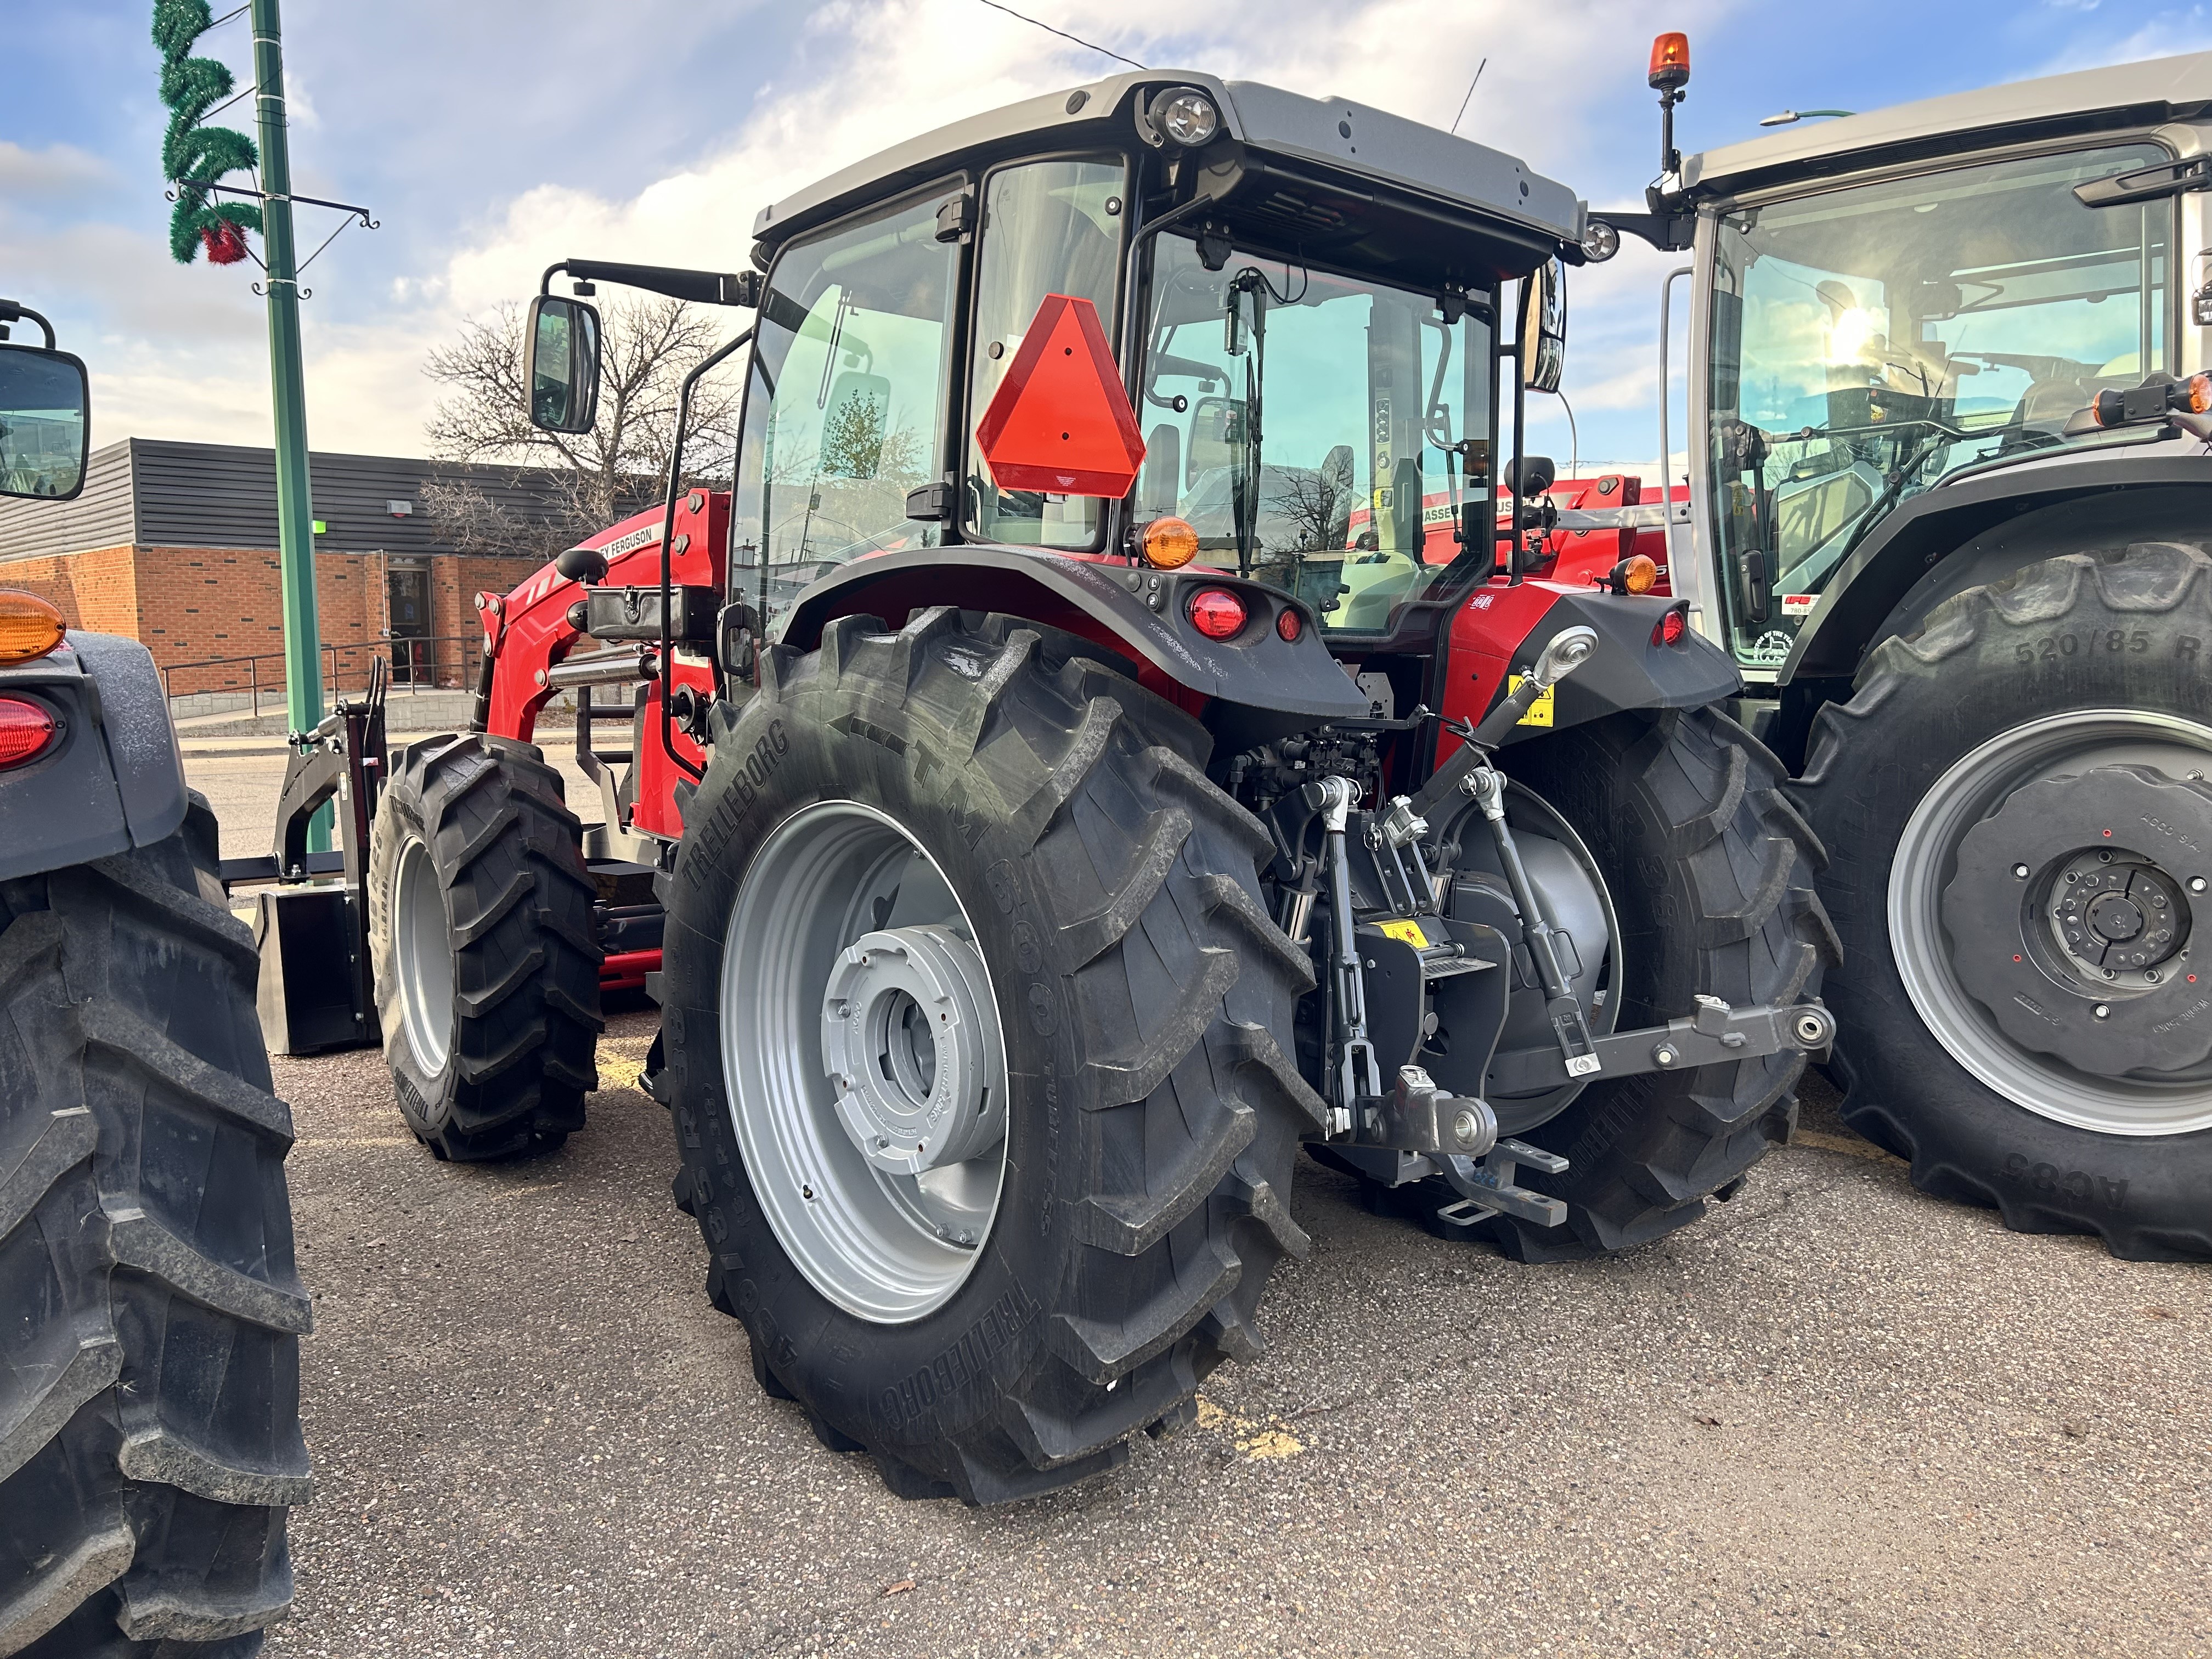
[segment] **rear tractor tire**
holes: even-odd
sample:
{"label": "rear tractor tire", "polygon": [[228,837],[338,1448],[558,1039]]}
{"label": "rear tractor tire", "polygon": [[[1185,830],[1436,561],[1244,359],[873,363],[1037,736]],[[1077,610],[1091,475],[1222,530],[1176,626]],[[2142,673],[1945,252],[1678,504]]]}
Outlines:
{"label": "rear tractor tire", "polygon": [[2212,561],[2197,546],[2164,543],[2045,560],[1938,605],[1917,632],[1879,645],[1859,674],[1855,696],[1820,714],[1798,798],[1835,854],[1821,886],[1848,952],[1832,985],[1846,1121],[1911,1162],[1913,1182],[1933,1194],[1996,1207],[2013,1230],[2095,1233],[2115,1255],[2133,1260],[2212,1259],[2212,982],[2192,925],[2212,915]]}
{"label": "rear tractor tire", "polygon": [[256,957],[248,930],[228,912],[218,878],[214,816],[196,795],[179,834],[156,845],[0,885],[0,1656],[246,1659],[293,1597],[285,1510],[309,1498],[310,1476],[298,1419],[298,1344],[311,1325],[311,1301],[296,1277],[283,1160],[294,1137],[289,1110],[275,1095],[255,1006]]}
{"label": "rear tractor tire", "polygon": [[664,1004],[684,1207],[697,1218],[710,1254],[709,1297],[745,1324],[760,1385],[799,1405],[826,1445],[869,1453],[894,1492],[987,1503],[1039,1494],[1115,1466],[1137,1429],[1166,1432],[1191,1420],[1200,1382],[1224,1359],[1261,1352],[1255,1309],[1276,1261],[1306,1246],[1285,1206],[1297,1144],[1322,1110],[1282,1047],[1312,970],[1261,908],[1258,872],[1272,847],[1265,829],[1205,778],[1202,729],[1063,635],[940,607],[892,633],[872,617],[835,621],[813,654],[770,648],[752,702],[717,714],[712,764],[693,804],[667,896]]}
{"label": "rear tractor tire", "polygon": [[379,805],[369,855],[369,933],[380,1019],[398,1108],[411,1131],[441,1159],[475,1161],[554,1148],[584,1123],[584,1096],[597,1087],[594,1053],[601,1021],[592,884],[581,850],[580,823],[565,805],[561,778],[532,744],[480,733],[419,741],[401,753]]}

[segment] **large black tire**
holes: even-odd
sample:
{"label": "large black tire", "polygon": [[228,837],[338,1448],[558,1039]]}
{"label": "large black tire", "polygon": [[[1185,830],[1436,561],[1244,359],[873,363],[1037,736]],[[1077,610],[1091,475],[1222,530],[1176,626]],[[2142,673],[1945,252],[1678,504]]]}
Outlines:
{"label": "large black tire", "polygon": [[179,834],[155,846],[0,885],[0,1655],[244,1656],[292,1600],[285,1508],[308,1500],[310,1475],[298,1420],[298,1338],[311,1328],[311,1304],[296,1276],[283,1160],[294,1136],[289,1109],[275,1097],[255,1009],[256,957],[248,930],[224,908],[212,814],[196,795]]}
{"label": "large black tire", "polygon": [[[1618,1029],[1659,1024],[1687,1012],[1694,992],[1735,1004],[1784,1004],[1814,997],[1838,946],[1813,886],[1820,844],[1779,789],[1785,772],[1763,745],[1715,708],[1620,714],[1505,749],[1504,769],[1553,806],[1581,836],[1607,880],[1621,931]],[[1571,1160],[1559,1176],[1520,1166],[1521,1183],[1567,1202],[1567,1221],[1554,1229],[1493,1215],[1475,1230],[1516,1260],[1572,1261],[1643,1246],[1698,1219],[1794,1129],[1803,1055],[1789,1052],[1679,1073],[1657,1073],[1591,1085],[1558,1115],[1520,1138]],[[1427,1208],[1457,1194],[1425,1182],[1415,1200]]]}
{"label": "large black tire", "polygon": [[2108,708],[2177,715],[2212,734],[2212,560],[2197,547],[2158,544],[2046,560],[1939,605],[1916,635],[1886,641],[1869,656],[1849,703],[1831,705],[1818,716],[1798,798],[1833,854],[1821,890],[1846,948],[1845,964],[1828,987],[1840,1029],[1834,1069],[1845,1092],[1844,1115],[1855,1128],[1910,1160],[1914,1183],[1935,1195],[1996,1207],[2015,1231],[2094,1232],[2115,1255],[2136,1261],[2212,1258],[2212,1132],[2149,1135],[2106,1133],[2053,1120],[2008,1100],[1966,1071],[1924,1024],[1900,975],[1887,915],[1893,858],[1916,807],[1959,758],[2002,732],[2069,710]]}
{"label": "large black tire", "polygon": [[[890,635],[873,618],[833,623],[815,654],[769,651],[760,692],[740,714],[718,715],[713,763],[690,809],[667,901],[664,1013],[682,1167],[678,1199],[698,1219],[711,1255],[709,1297],[745,1323],[761,1385],[804,1407],[828,1444],[869,1452],[895,1492],[988,1503],[1033,1496],[1116,1465],[1133,1430],[1170,1431],[1191,1419],[1198,1384],[1223,1359],[1261,1352],[1254,1311],[1272,1267],[1306,1243],[1286,1210],[1295,1148],[1322,1109],[1284,1052],[1311,969],[1261,908],[1257,870],[1272,848],[1266,830],[1204,777],[1206,735],[1194,723],[1059,635],[938,608]],[[972,1273],[941,1308],[902,1325],[871,1322],[846,1311],[809,1283],[764,1216],[733,1131],[717,1011],[726,932],[749,860],[774,825],[823,799],[854,799],[887,812],[936,860],[974,925],[994,984],[1012,1091],[1002,1200]]]}
{"label": "large black tire", "polygon": [[[554,1147],[585,1122],[584,1096],[596,1088],[595,1046],[601,1025],[593,884],[581,850],[580,822],[566,805],[561,776],[532,744],[480,733],[419,741],[401,753],[380,800],[372,837],[369,873],[370,942],[383,1039],[399,1109],[412,1132],[441,1158],[472,1162]],[[404,941],[395,913],[395,879],[410,842],[422,844],[443,905],[449,993],[422,999],[434,1030],[445,1033],[445,1053],[418,1054],[399,969]]]}

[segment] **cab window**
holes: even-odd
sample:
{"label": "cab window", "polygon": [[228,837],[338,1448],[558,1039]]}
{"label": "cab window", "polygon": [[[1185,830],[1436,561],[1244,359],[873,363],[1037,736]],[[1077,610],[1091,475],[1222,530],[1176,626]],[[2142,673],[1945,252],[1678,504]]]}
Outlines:
{"label": "cab window", "polygon": [[1052,293],[1089,299],[1111,340],[1117,333],[1116,294],[1124,219],[1125,174],[1121,160],[1052,160],[1000,169],[986,179],[968,409],[969,439],[963,528],[973,538],[1019,545],[1080,549],[1095,545],[1105,503],[1094,498],[998,489],[972,440],[1042,301]]}
{"label": "cab window", "polygon": [[[1211,270],[1191,241],[1168,235],[1158,249],[1139,404],[1147,452],[1136,490],[1139,518],[1172,514],[1196,529],[1202,561],[1271,583],[1310,601],[1328,629],[1364,633],[1388,629],[1402,607],[1489,568],[1493,361],[1490,333],[1475,312],[1457,305],[1447,314],[1437,295],[1232,252]],[[1470,502],[1479,503],[1484,533],[1473,550],[1459,535]]]}
{"label": "cab window", "polygon": [[800,588],[843,562],[868,554],[936,544],[937,528],[906,518],[906,495],[939,475],[958,269],[957,245],[937,240],[938,210],[956,191],[949,186],[794,244],[776,262],[759,316],[740,449],[732,564],[757,571],[769,621]]}
{"label": "cab window", "polygon": [[[1888,513],[1960,469],[1999,456],[2060,445],[2067,420],[2104,389],[2131,386],[2170,362],[2174,209],[2170,200],[2091,210],[2075,198],[2074,186],[2167,159],[2160,146],[2146,142],[2077,152],[2015,158],[1813,194],[1725,214],[1714,228],[1707,449],[1716,521],[1730,577],[1725,589],[1738,660],[1748,668],[1778,667],[1818,594]],[[1764,612],[1747,567],[1757,562],[1771,591]]]}

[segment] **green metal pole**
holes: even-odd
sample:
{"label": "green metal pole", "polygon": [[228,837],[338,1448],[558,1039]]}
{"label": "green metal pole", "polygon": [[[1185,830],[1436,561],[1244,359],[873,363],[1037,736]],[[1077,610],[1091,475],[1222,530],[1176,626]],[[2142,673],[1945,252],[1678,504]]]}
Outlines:
{"label": "green metal pole", "polygon": [[[311,730],[324,716],[307,441],[278,0],[252,0],[251,9],[263,204],[284,642],[289,725],[295,732]],[[311,825],[307,846],[316,851],[327,850],[331,816],[326,806]]]}

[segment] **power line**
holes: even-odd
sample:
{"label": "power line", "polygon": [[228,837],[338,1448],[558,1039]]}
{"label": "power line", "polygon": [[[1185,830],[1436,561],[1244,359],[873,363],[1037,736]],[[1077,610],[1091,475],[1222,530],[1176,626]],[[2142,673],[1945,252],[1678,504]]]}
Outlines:
{"label": "power line", "polygon": [[980,0],[980,3],[1087,49],[1128,64],[1140,70],[1146,70],[1148,67],[1134,60],[1028,16],[996,0]]}
{"label": "power line", "polygon": [[1486,55],[1480,62],[1453,123],[1449,130],[1449,133],[1455,135],[1457,126],[1463,118],[1487,61]]}

